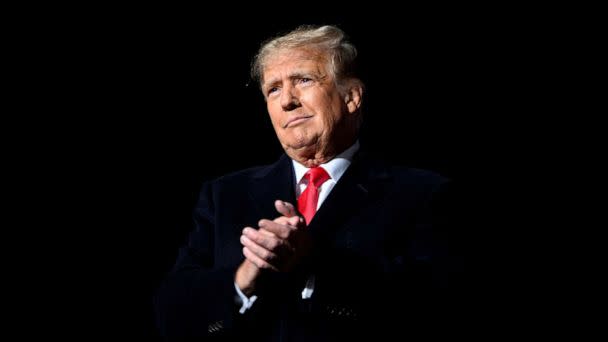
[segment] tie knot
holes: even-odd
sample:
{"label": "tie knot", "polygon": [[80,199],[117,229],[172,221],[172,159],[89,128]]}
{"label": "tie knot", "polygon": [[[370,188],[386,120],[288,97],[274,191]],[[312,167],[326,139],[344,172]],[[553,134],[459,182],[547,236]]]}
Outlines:
{"label": "tie knot", "polygon": [[324,182],[330,178],[329,174],[321,167],[312,167],[306,174],[307,179],[308,177],[309,183],[310,184],[314,184],[315,188],[321,186]]}

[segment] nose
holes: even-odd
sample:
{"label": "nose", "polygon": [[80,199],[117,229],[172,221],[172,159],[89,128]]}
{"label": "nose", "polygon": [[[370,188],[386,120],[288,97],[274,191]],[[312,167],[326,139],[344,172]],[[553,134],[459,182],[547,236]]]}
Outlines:
{"label": "nose", "polygon": [[284,111],[289,111],[293,110],[301,106],[298,96],[296,88],[291,86],[287,86],[282,89],[280,103]]}

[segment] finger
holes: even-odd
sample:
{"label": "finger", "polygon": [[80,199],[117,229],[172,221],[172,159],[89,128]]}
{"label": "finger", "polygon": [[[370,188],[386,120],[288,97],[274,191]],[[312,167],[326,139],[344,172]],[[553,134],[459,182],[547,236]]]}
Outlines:
{"label": "finger", "polygon": [[287,219],[287,223],[286,224],[293,227],[300,228],[305,226],[305,222],[303,218],[299,216],[295,216]]}
{"label": "finger", "polygon": [[260,234],[264,234],[270,238],[280,239],[275,234],[269,231],[265,230],[261,228],[257,230]]}
{"label": "finger", "polygon": [[261,230],[257,230],[249,228],[245,228],[243,231],[243,236],[247,237],[250,240],[270,251],[274,251],[277,247],[281,245],[282,243],[281,239],[271,232],[270,231],[262,232]]}
{"label": "finger", "polygon": [[272,265],[260,258],[247,247],[243,247],[243,253],[246,258],[257,266],[258,268],[263,269],[270,269],[276,271],[278,271],[278,269]]}
{"label": "finger", "polygon": [[259,257],[269,263],[272,263],[277,258],[276,254],[261,246],[242,234],[241,239],[241,243],[251,251]]}
{"label": "finger", "polygon": [[[295,250],[294,249],[291,244],[287,239],[280,239],[280,237],[278,241],[279,243],[276,248],[272,250],[275,254],[280,255],[284,255],[282,254],[286,251],[290,253],[291,253]],[[271,235],[276,237],[277,236],[273,233],[266,231],[263,227],[258,230],[261,233],[271,234]]]}
{"label": "finger", "polygon": [[261,227],[268,231],[275,234],[278,238],[283,239],[287,239],[290,235],[296,228],[291,226],[287,225],[280,224],[269,220],[264,219],[259,222],[260,229]]}
{"label": "finger", "polygon": [[292,217],[297,215],[295,208],[291,203],[282,201],[280,200],[276,200],[275,203],[275,207],[278,212],[282,215],[288,217]]}
{"label": "finger", "polygon": [[284,216],[281,216],[273,220],[273,222],[283,225],[287,225],[295,228],[299,228],[305,226],[305,222],[303,218],[299,216],[288,217]]}
{"label": "finger", "polygon": [[273,222],[283,225],[290,225],[290,220],[294,218],[297,218],[297,216],[291,217],[281,216],[274,219]]}

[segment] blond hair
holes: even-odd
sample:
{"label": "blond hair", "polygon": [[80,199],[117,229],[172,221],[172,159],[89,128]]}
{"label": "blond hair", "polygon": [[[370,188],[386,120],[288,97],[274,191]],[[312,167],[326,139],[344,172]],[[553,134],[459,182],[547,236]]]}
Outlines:
{"label": "blond hair", "polygon": [[355,77],[355,62],[357,54],[357,50],[342,30],[337,27],[328,25],[324,26],[307,26],[301,26],[290,32],[284,35],[273,38],[263,43],[252,63],[251,72],[251,77],[260,84],[263,82],[263,71],[266,65],[268,58],[281,50],[290,49],[307,48],[311,48],[327,54],[329,64],[328,69],[333,75],[336,82],[340,83],[340,81],[348,77]]}

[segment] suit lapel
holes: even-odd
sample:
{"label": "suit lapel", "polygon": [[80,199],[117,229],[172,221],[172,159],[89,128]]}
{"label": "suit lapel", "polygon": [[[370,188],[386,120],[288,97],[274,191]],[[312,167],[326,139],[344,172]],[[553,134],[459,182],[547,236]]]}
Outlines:
{"label": "suit lapel", "polygon": [[309,226],[312,234],[317,236],[330,234],[343,225],[351,217],[355,215],[371,200],[379,195],[381,191],[377,185],[378,180],[384,180],[388,178],[387,174],[383,172],[373,172],[370,167],[370,164],[363,151],[356,155],[351,165],[335,186],[315,215]]}
{"label": "suit lapel", "polygon": [[276,163],[269,167],[261,170],[253,176],[252,183],[249,190],[249,194],[260,217],[272,220],[280,215],[276,210],[274,204],[275,200],[282,200],[296,205],[295,198],[295,190],[293,168],[290,158],[284,154]]}

